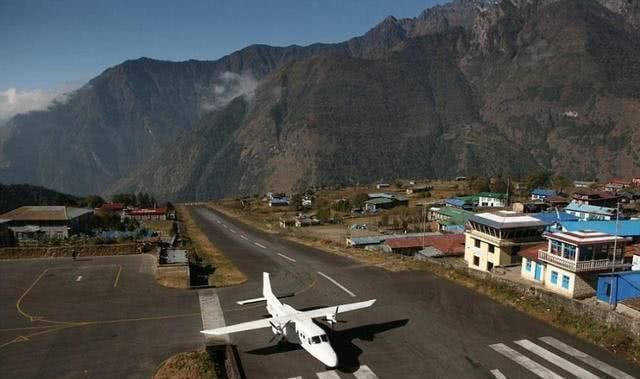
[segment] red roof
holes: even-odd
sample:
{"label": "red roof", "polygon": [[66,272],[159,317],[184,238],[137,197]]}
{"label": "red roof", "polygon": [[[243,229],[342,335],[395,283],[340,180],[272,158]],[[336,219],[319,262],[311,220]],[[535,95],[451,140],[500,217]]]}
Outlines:
{"label": "red roof", "polygon": [[639,255],[640,257],[640,243],[635,243],[637,244],[631,244],[626,246],[625,251],[624,257],[632,257],[635,255]]}
{"label": "red roof", "polygon": [[405,237],[390,239],[385,242],[391,249],[417,248],[422,246],[429,247],[433,247],[439,250],[446,255],[457,255],[464,254],[464,242],[465,238],[463,234],[449,234],[445,235],[432,235],[421,237]]}
{"label": "red roof", "polygon": [[104,210],[123,210],[125,207],[125,205],[121,203],[105,203],[99,208],[97,209]]}
{"label": "red roof", "polygon": [[152,215],[162,215],[166,214],[166,208],[150,208],[148,209],[134,209],[129,212],[129,215],[135,216]]}
{"label": "red roof", "polygon": [[526,258],[530,260],[536,260],[538,256],[538,251],[541,250],[545,249],[549,246],[547,242],[543,242],[535,245],[530,246],[522,250],[518,253],[521,256]]}

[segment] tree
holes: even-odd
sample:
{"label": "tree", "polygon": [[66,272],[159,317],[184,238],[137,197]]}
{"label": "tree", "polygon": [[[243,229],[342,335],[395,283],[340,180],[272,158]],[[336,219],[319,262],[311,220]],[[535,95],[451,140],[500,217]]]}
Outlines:
{"label": "tree", "polygon": [[358,193],[353,197],[352,202],[353,206],[356,208],[362,208],[367,200],[369,200],[368,195],[365,193]]}
{"label": "tree", "polygon": [[528,176],[525,180],[526,185],[528,190],[532,190],[536,188],[545,187],[549,186],[551,181],[551,174],[548,172],[541,171],[532,174]]}
{"label": "tree", "polygon": [[319,208],[316,212],[316,216],[319,220],[324,222],[328,220],[331,216],[331,212],[329,208],[327,207],[321,207],[323,208]]}
{"label": "tree", "polygon": [[569,188],[573,186],[573,182],[569,180],[569,179],[563,176],[555,176],[552,181],[554,189],[559,192],[564,192],[564,190]]}
{"label": "tree", "polygon": [[470,184],[470,188],[473,192],[477,193],[481,192],[485,192],[490,190],[490,182],[488,178],[481,176],[480,177],[476,177],[472,178]]}
{"label": "tree", "polygon": [[93,195],[86,197],[81,203],[82,206],[85,206],[91,208],[98,208],[102,206],[105,202],[105,200],[101,197],[97,195]]}
{"label": "tree", "polygon": [[490,185],[490,190],[493,192],[506,193],[507,191],[507,184],[503,178],[501,177],[496,177]]}

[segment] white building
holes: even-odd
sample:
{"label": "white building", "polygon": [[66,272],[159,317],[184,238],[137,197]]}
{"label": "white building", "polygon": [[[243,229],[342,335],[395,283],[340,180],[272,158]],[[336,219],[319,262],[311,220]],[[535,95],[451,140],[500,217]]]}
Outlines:
{"label": "white building", "polygon": [[482,192],[477,195],[479,196],[478,201],[478,207],[492,207],[501,208],[506,206],[506,194],[502,193],[492,192]]}
{"label": "white building", "polygon": [[519,263],[520,258],[518,254],[521,249],[541,242],[545,226],[544,222],[536,218],[511,211],[501,211],[494,213],[481,213],[470,217],[465,232],[465,253],[464,258],[470,268],[489,272],[493,267],[498,266]]}
{"label": "white building", "polygon": [[[614,267],[625,267],[622,262],[626,239],[595,231],[579,231],[575,232],[565,232],[545,233],[543,237],[548,240],[545,248],[530,254],[523,254],[521,277],[536,282],[551,291],[568,297],[582,298],[594,295],[597,274],[606,271],[610,271]],[[614,262],[614,242],[616,246],[617,254]]]}

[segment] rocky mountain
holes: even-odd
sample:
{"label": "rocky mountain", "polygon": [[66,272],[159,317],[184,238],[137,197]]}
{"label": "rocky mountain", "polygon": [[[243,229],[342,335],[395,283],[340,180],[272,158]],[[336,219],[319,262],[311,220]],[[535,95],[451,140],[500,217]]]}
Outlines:
{"label": "rocky mountain", "polygon": [[315,184],[367,182],[400,177],[439,177],[463,174],[522,174],[533,169],[547,169],[573,177],[586,177],[635,174],[640,162],[635,147],[640,138],[640,33],[638,27],[640,2],[636,0],[460,0],[432,8],[413,19],[387,18],[364,35],[342,43],[284,47],[251,46],[214,62],[163,62],[146,59],[125,62],[102,73],[63,104],[12,119],[6,136],[0,136],[0,181],[40,183],[75,193],[99,191],[149,191],[160,197],[187,200],[271,190],[286,191]]}

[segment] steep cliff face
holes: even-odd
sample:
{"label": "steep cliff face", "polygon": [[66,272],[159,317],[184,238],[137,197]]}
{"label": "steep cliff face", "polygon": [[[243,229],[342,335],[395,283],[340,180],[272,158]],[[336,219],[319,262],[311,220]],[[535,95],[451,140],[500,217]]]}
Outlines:
{"label": "steep cliff face", "polygon": [[572,176],[636,175],[640,158],[634,147],[640,139],[637,123],[640,118],[640,38],[637,1],[611,0],[459,0],[427,10],[412,20],[388,17],[364,35],[342,43],[278,48],[261,45],[251,46],[214,62],[163,62],[146,59],[129,61],[107,70],[73,95],[66,103],[53,105],[49,110],[15,117],[0,134],[0,182],[30,182],[77,194],[122,190],[143,190],[166,198],[199,199],[266,190],[289,190],[319,183],[353,183],[413,176],[431,177],[464,174],[520,174],[532,169],[549,169]]}

